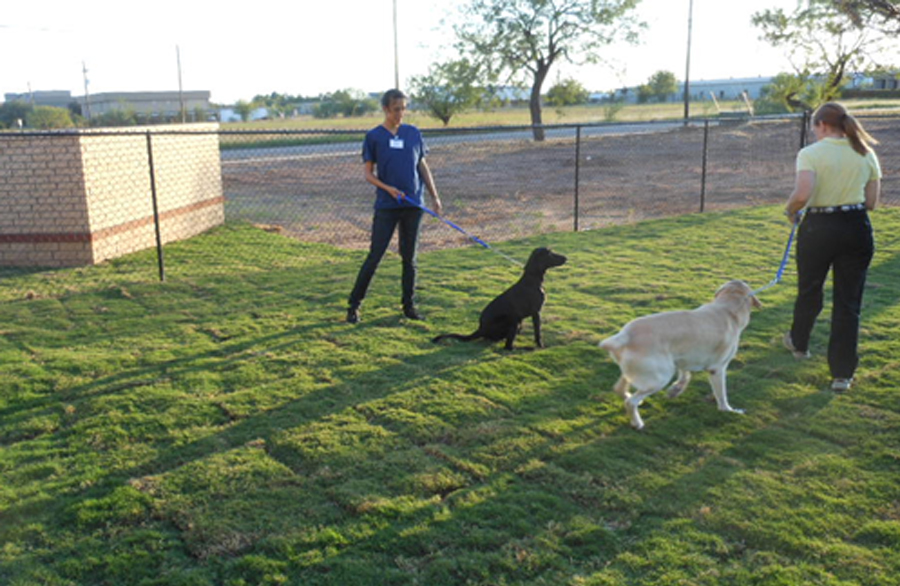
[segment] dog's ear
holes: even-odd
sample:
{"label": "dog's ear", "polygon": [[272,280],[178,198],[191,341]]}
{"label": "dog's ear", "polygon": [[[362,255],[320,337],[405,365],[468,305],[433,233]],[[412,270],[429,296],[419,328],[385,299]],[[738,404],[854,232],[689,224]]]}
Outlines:
{"label": "dog's ear", "polygon": [[726,295],[731,299],[738,301],[744,296],[749,296],[752,307],[758,308],[762,308],[762,304],[752,292],[749,286],[744,281],[738,280],[732,280],[720,286],[713,297],[717,300],[721,295]]}
{"label": "dog's ear", "polygon": [[717,288],[714,295],[714,299],[717,299],[724,293],[731,290],[732,282],[727,282]]}

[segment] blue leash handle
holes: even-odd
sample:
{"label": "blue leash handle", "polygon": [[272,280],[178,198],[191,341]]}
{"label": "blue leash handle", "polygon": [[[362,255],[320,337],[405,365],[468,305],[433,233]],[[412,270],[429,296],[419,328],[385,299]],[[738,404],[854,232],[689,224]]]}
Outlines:
{"label": "blue leash handle", "polygon": [[520,266],[524,266],[522,263],[493,248],[487,243],[478,237],[471,234],[453,222],[442,217],[438,214],[421,203],[417,203],[408,198],[404,194],[399,197],[403,201],[407,202],[411,205],[417,207],[452,228],[460,232],[470,239],[483,247],[496,253],[512,263]]}
{"label": "blue leash handle", "polygon": [[442,217],[432,210],[421,204],[417,204],[408,199],[404,198],[405,201],[408,201],[417,207],[454,229],[460,232],[472,240],[485,248],[490,249],[491,247],[481,239],[475,236],[470,234],[453,222]]}
{"label": "blue leash handle", "polygon": [[793,223],[791,230],[780,265],[773,280],[768,284],[752,292],[753,295],[770,288],[781,282],[785,270],[788,263],[790,251],[792,244],[802,212],[799,211],[797,221]]}

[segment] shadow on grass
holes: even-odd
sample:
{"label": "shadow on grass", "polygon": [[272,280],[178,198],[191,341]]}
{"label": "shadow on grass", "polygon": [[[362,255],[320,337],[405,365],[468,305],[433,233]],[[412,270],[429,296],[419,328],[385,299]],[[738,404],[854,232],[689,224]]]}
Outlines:
{"label": "shadow on grass", "polygon": [[[448,584],[469,581],[523,580],[557,572],[569,576],[603,569],[638,543],[650,541],[670,521],[684,519],[701,521],[703,508],[715,499],[711,494],[727,485],[735,474],[796,460],[809,453],[809,442],[774,421],[754,420],[717,412],[712,404],[691,404],[692,413],[656,417],[645,433],[628,428],[616,397],[610,410],[607,399],[601,399],[602,417],[571,426],[564,433],[538,433],[528,449],[517,451],[487,475],[477,476],[463,462],[476,456],[481,444],[464,451],[451,440],[430,446],[430,454],[466,478],[466,484],[435,495],[429,505],[401,518],[393,518],[386,528],[348,544],[306,569],[312,575],[340,575],[343,569],[368,563],[390,574],[398,566],[431,584]],[[570,384],[565,384],[517,405],[518,412],[535,417],[520,428],[520,433],[542,429],[541,413],[551,395],[570,394]],[[785,403],[786,407],[816,411],[825,407],[831,398],[817,393]],[[367,515],[366,508],[343,506],[347,516],[334,527],[339,534]],[[311,549],[327,549],[327,540],[305,544]],[[583,560],[567,568],[564,560]],[[699,425],[695,412],[703,412]]]}
{"label": "shadow on grass", "polygon": [[[50,531],[66,532],[73,512],[88,501],[112,495],[124,482],[168,475],[202,460],[256,443],[299,478],[274,522],[281,535],[262,529],[238,539],[216,525],[215,512],[226,522],[254,511],[229,512],[227,505],[244,503],[245,492],[185,496],[213,502],[210,517],[197,519],[161,505],[157,520],[182,535],[191,555],[203,561],[214,555],[232,559],[249,552],[267,554],[280,548],[321,554],[320,559],[292,557],[293,568],[317,575],[368,565],[370,572],[386,572],[375,583],[386,583],[388,575],[432,577],[431,583],[458,583],[502,576],[519,580],[554,571],[566,575],[598,571],[638,544],[647,545],[673,521],[707,522],[705,510],[738,475],[758,470],[772,472],[814,454],[841,448],[790,423],[790,418],[814,419],[832,404],[832,395],[809,390],[807,373],[825,368],[821,358],[798,366],[774,340],[789,317],[792,295],[781,293],[783,300],[754,315],[729,378],[734,405],[750,409],[746,417],[718,412],[710,402],[697,399],[710,393],[703,377],[680,399],[667,403],[659,393],[646,403],[647,432],[633,432],[611,387],[618,372],[601,351],[589,343],[508,354],[486,344],[431,346],[423,329],[422,352],[375,370],[354,374],[258,413],[230,420],[224,411],[218,431],[180,446],[170,439],[149,443],[156,455],[134,466],[112,469],[93,487],[49,489],[45,500],[10,506],[3,514],[11,522],[34,514],[36,520],[59,516],[63,522],[47,523]],[[86,401],[207,371],[212,363],[219,371],[261,353],[281,354],[321,337],[339,345],[376,337],[401,323],[399,316],[376,316],[356,327],[321,322],[219,342],[212,348],[114,374],[65,390],[66,399]],[[355,454],[310,458],[290,444],[287,433],[346,414],[399,439],[368,459],[364,443]],[[460,394],[478,405],[460,422],[444,419],[439,433],[423,430],[387,412],[399,395],[419,393],[409,410],[438,419],[442,412],[429,402]],[[898,304],[900,294],[894,284],[897,255],[874,267],[869,282],[890,282],[868,297],[863,321]],[[409,452],[409,468],[378,469],[396,451]],[[491,376],[507,377],[517,397],[491,389]],[[425,503],[417,509],[391,510],[406,497]],[[562,339],[565,322],[557,321],[547,333],[550,341]],[[340,299],[333,294],[325,302],[341,320]],[[70,438],[64,429],[53,440],[62,451]],[[776,545],[801,556],[805,553],[787,540]],[[740,527],[723,531],[737,541],[746,539]],[[741,557],[742,548],[734,545],[721,558]],[[252,296],[230,310],[250,311]],[[15,420],[20,404],[0,414]],[[823,340],[828,324],[818,325],[817,341]],[[801,392],[781,389],[788,378]],[[324,276],[309,289],[330,286]],[[488,365],[503,367],[482,373],[477,368]],[[289,304],[287,294],[269,302]],[[449,481],[438,481],[445,470],[451,472]],[[285,273],[283,287],[294,281]]]}

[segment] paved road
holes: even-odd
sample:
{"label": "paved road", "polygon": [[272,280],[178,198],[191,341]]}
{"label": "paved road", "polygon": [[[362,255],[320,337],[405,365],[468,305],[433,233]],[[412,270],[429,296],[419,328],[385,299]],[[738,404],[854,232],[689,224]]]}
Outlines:
{"label": "paved road", "polygon": [[[333,157],[360,156],[361,148],[359,142],[337,142],[314,145],[243,149],[226,149],[221,152],[222,165],[246,164]],[[429,147],[472,142],[531,140],[533,135],[529,128],[507,130],[501,129],[488,131],[480,130],[467,131],[461,129],[428,131],[422,130]],[[581,133],[583,137],[611,135],[664,132],[683,126],[682,120],[650,123],[618,124],[581,127]],[[548,128],[545,132],[547,139],[574,139],[577,130],[573,127]],[[302,133],[294,135],[287,133],[287,137],[300,137]]]}

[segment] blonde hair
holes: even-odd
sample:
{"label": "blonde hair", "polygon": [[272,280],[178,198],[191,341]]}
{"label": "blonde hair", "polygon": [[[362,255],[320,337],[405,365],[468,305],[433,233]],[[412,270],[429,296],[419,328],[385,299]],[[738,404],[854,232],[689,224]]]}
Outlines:
{"label": "blonde hair", "polygon": [[849,140],[852,148],[861,155],[865,156],[871,149],[871,145],[878,144],[878,141],[868,134],[856,118],[848,112],[844,106],[837,102],[828,102],[819,107],[812,116],[813,124],[824,124],[843,131]]}

